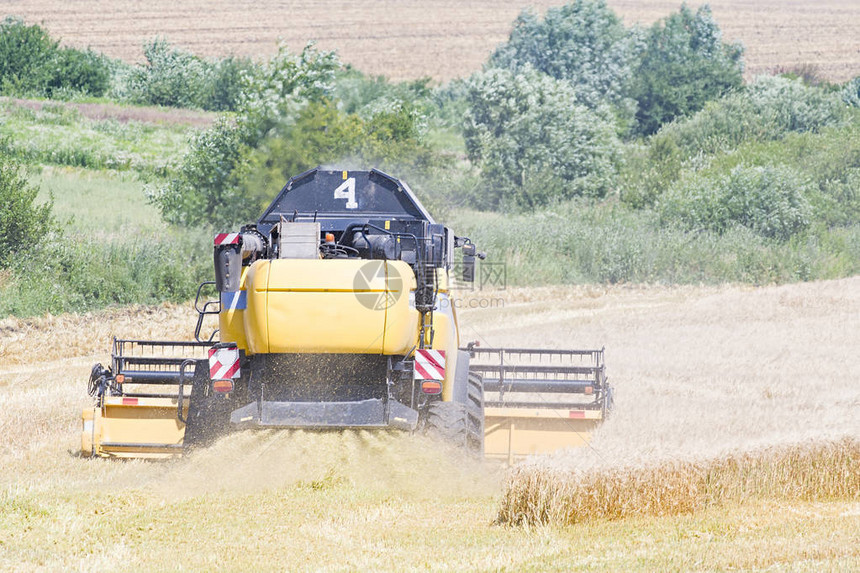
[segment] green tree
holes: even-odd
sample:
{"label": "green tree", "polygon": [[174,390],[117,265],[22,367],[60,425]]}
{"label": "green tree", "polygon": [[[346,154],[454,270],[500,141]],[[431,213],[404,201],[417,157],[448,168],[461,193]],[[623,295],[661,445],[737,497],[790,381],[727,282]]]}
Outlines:
{"label": "green tree", "polygon": [[55,228],[51,202],[36,204],[38,189],[30,186],[20,166],[8,157],[0,155],[0,269],[7,268],[22,255],[38,247]]}
{"label": "green tree", "polygon": [[345,113],[331,96],[340,64],[333,52],[321,52],[310,45],[298,54],[292,54],[283,45],[274,58],[244,74],[238,114],[222,117],[214,127],[196,136],[176,175],[168,184],[150,191],[150,198],[160,209],[165,220],[179,225],[228,227],[255,219],[289,177],[315,166],[332,162],[365,162],[383,167],[397,164],[430,165],[435,159],[434,153],[423,141],[425,119],[422,108],[410,101],[397,99],[394,91],[363,106],[362,113]]}
{"label": "green tree", "polygon": [[620,146],[611,115],[605,108],[592,110],[578,102],[568,81],[554,79],[527,66],[519,73],[498,69],[491,69],[473,76],[468,98],[470,105],[464,132],[469,159],[481,166],[485,188],[485,199],[488,206],[512,204],[531,207],[576,196],[603,197],[615,181]]}
{"label": "green tree", "polygon": [[192,139],[190,149],[184,158],[175,176],[166,185],[149,190],[149,198],[159,209],[164,220],[170,223],[186,226],[227,226],[252,219],[258,211],[258,205],[244,196],[242,184],[243,176],[247,169],[248,155],[255,141],[247,127],[224,116],[220,118],[213,127],[199,133]]}
{"label": "green tree", "polygon": [[639,131],[643,134],[653,134],[664,124],[678,117],[689,115],[703,108],[706,103],[742,85],[742,46],[723,44],[720,30],[707,4],[701,7],[694,13],[683,4],[680,11],[654,24],[648,31],[643,52],[638,67],[634,70],[630,94],[638,103],[637,119]]}
{"label": "green tree", "polygon": [[498,48],[489,60],[489,65],[516,71],[528,65],[557,79],[570,80],[570,84],[579,97],[579,101],[592,107],[608,102],[632,111],[631,103],[626,96],[633,66],[639,49],[637,34],[626,29],[621,20],[603,0],[577,0],[561,7],[548,9],[543,20],[532,10],[523,11],[515,22],[509,40]]}
{"label": "green tree", "polygon": [[663,219],[665,223],[679,223],[692,230],[710,230],[722,233],[737,224],[765,237],[786,240],[807,228],[812,214],[810,204],[806,196],[809,192],[807,185],[796,171],[786,166],[741,166],[734,167],[730,173],[714,176],[695,176],[680,182],[668,191],[660,206]]}
{"label": "green tree", "polygon": [[90,50],[80,50],[73,48],[60,48],[57,41],[51,39],[47,31],[37,25],[27,25],[18,18],[8,17],[0,23],[0,88],[4,94],[57,97],[73,93],[82,93],[102,97],[109,87],[111,77],[110,62],[107,58]]}
{"label": "green tree", "polygon": [[128,79],[128,98],[137,103],[190,108],[200,108],[204,107],[211,70],[210,64],[188,52],[174,47],[162,38],[156,38],[144,45],[145,65],[133,68]]}
{"label": "green tree", "polygon": [[271,199],[289,177],[318,165],[333,164],[370,164],[378,167],[427,165],[432,163],[433,153],[423,142],[420,126],[423,117],[405,104],[387,106],[366,120],[354,113],[348,114],[339,110],[335,101],[327,100],[311,102],[301,110],[294,121],[286,121],[272,130],[267,138],[251,153],[244,186],[246,197],[255,197],[255,203],[261,207]]}
{"label": "green tree", "polygon": [[246,76],[253,74],[256,67],[255,63],[249,59],[232,56],[220,60],[212,66],[212,72],[209,77],[210,82],[202,107],[208,110],[217,111],[233,111],[238,109],[242,100]]}
{"label": "green tree", "polygon": [[53,74],[48,80],[45,89],[46,94],[50,97],[56,97],[65,93],[75,92],[97,97],[103,96],[109,90],[111,79],[110,62],[106,57],[91,50],[80,50],[72,48],[62,48],[57,51],[52,64]]}
{"label": "green tree", "polygon": [[165,185],[150,191],[150,198],[158,207],[166,221],[176,224],[192,226],[228,226],[253,219],[259,214],[260,204],[268,190],[258,188],[249,194],[246,184],[253,161],[251,156],[275,130],[294,121],[311,101],[323,98],[333,87],[334,74],[339,65],[335,53],[319,51],[308,45],[299,55],[291,53],[282,45],[277,55],[243,79],[244,84],[238,111],[235,117],[224,116],[211,128],[195,136],[188,152],[173,179]]}
{"label": "green tree", "polygon": [[348,115],[340,112],[332,102],[324,100],[319,102],[311,102],[300,111],[293,121],[283,123],[276,128],[251,152],[243,186],[245,197],[253,197],[257,213],[264,204],[271,199],[289,177],[321,164],[337,161],[356,154],[365,130],[362,121],[354,114]]}
{"label": "green tree", "polygon": [[58,48],[58,42],[52,40],[44,29],[37,25],[28,26],[20,18],[6,17],[0,24],[0,87],[3,93],[18,95],[41,95],[51,77],[50,65],[54,58]]}

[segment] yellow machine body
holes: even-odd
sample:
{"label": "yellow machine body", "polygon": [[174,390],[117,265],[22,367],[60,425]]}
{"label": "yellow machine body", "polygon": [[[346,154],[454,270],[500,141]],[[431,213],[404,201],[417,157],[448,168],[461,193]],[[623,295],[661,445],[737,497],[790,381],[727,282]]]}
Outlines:
{"label": "yellow machine body", "polygon": [[321,260],[286,259],[282,260],[263,260],[253,263],[244,274],[243,288],[247,294],[247,309],[237,311],[225,310],[219,315],[222,341],[234,342],[249,355],[273,353],[328,353],[405,354],[417,343],[419,314],[409,303],[409,294],[415,290],[415,278],[410,267],[401,261]]}
{"label": "yellow machine body", "polygon": [[[160,459],[172,457],[181,453],[186,425],[177,418],[177,398],[131,398],[116,396],[105,397],[102,405],[84,409],[82,415],[81,450],[83,455],[122,458],[141,458]],[[183,411],[187,414],[188,398],[183,400]]]}
{"label": "yellow machine body", "polygon": [[[307,260],[259,260],[243,270],[241,286],[247,297],[246,309],[222,308],[218,318],[222,342],[233,342],[248,355],[279,353],[407,355],[419,345],[420,314],[414,307],[415,276],[409,266],[399,261]],[[83,410],[82,449],[84,455],[156,459],[181,454],[186,425],[178,419],[176,398],[142,398],[104,397],[103,405]],[[539,408],[485,406],[484,411],[484,450],[486,457],[511,462],[522,457],[587,445],[594,430],[604,421],[605,410],[554,408],[550,402]],[[433,317],[433,347],[456,357],[460,343],[454,305],[447,288],[447,276],[439,276],[438,305]],[[442,399],[450,402],[459,361],[447,361]],[[189,398],[185,397],[182,411],[187,414]],[[370,277],[356,285],[355,276]]]}
{"label": "yellow machine body", "polygon": [[[242,310],[223,308],[219,316],[220,339],[225,342],[233,342],[248,355],[278,353],[317,353],[407,355],[419,346],[420,316],[414,305],[416,278],[409,265],[401,261],[294,259],[257,260],[243,271],[240,289],[246,293],[247,306]],[[433,317],[433,348],[444,351],[455,358],[459,345],[455,309],[449,298],[446,273],[440,271],[437,281],[440,286],[438,295],[439,303]],[[456,359],[447,363],[442,399],[449,400],[457,365]]]}
{"label": "yellow machine body", "polygon": [[485,455],[489,458],[506,460],[509,464],[520,458],[532,455],[548,453],[562,449],[586,446],[591,439],[592,432],[603,422],[603,413],[599,410],[536,409],[521,408],[485,408]]}

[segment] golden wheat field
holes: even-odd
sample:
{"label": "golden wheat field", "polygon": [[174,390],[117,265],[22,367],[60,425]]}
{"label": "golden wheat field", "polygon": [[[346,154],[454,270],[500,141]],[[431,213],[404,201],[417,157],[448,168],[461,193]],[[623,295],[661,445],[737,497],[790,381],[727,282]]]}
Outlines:
{"label": "golden wheat field", "polygon": [[[397,80],[429,76],[440,81],[465,76],[480,68],[495,46],[506,39],[513,21],[523,7],[530,5],[541,11],[564,3],[560,0],[533,0],[529,2],[505,0],[387,0],[371,2],[347,2],[342,0],[238,1],[216,0],[124,2],[40,0],[8,0],[1,5],[5,13],[18,15],[32,22],[44,23],[51,33],[76,46],[86,46],[134,62],[142,57],[142,43],[158,34],[203,56],[235,54],[261,57],[273,53],[279,38],[296,50],[312,39],[323,48],[337,50],[344,61],[367,73],[382,74]],[[806,64],[817,66],[822,76],[836,82],[860,75],[860,4],[854,0],[713,0],[709,2],[727,40],[745,44],[748,76]],[[608,0],[608,4],[628,23],[648,24],[678,9],[682,2],[669,0]],[[704,3],[698,0],[687,3],[693,8]]]}
{"label": "golden wheat field", "polygon": [[135,307],[91,314],[0,321],[0,559],[2,570],[175,570],[443,570],[568,571],[744,570],[845,571],[860,570],[860,383],[860,282],[860,278],[774,287],[549,287],[474,294],[504,300],[503,308],[462,310],[463,338],[492,346],[605,347],[609,375],[617,390],[615,412],[596,435],[591,447],[529,460],[513,469],[465,460],[423,438],[393,433],[250,432],[231,435],[187,458],[166,463],[122,462],[78,458],[79,410],[88,403],[84,385],[92,362],[106,360],[111,336],[172,337],[192,331],[194,315],[189,306]]}

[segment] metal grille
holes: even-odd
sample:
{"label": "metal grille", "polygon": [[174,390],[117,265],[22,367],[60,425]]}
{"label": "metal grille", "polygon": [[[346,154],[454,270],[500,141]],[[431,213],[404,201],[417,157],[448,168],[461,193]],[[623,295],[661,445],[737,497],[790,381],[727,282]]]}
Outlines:
{"label": "metal grille", "polygon": [[121,374],[125,376],[125,384],[178,384],[180,366],[186,359],[201,360],[206,359],[206,349],[212,345],[208,342],[186,341],[159,341],[118,339],[114,338],[112,356],[112,372],[116,375]]}
{"label": "metal grille", "polygon": [[468,349],[471,354],[470,370],[483,376],[486,407],[515,408],[604,409],[607,389],[604,361],[604,350],[557,350],[518,348],[507,348],[501,349],[472,347]]}

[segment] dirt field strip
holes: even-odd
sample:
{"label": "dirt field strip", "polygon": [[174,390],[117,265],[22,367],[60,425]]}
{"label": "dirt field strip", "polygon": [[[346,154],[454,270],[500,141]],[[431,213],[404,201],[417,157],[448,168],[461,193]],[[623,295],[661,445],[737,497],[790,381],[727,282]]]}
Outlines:
{"label": "dirt field strip", "polygon": [[218,113],[212,112],[174,108],[143,106],[125,106],[109,103],[87,103],[33,100],[14,98],[0,97],[0,104],[7,102],[36,111],[42,110],[46,106],[58,106],[76,110],[83,116],[97,121],[110,119],[123,123],[132,121],[161,124],[178,124],[204,128],[214,124]]}
{"label": "dirt field strip", "polygon": [[[507,38],[512,22],[523,7],[531,5],[541,10],[564,3],[559,0],[478,0],[464,3],[451,0],[376,0],[372,2],[314,1],[307,0],[240,2],[217,0],[176,3],[165,0],[107,5],[97,0],[78,0],[72,4],[58,0],[10,0],[3,3],[4,13],[18,15],[30,22],[40,22],[69,45],[86,46],[132,62],[142,59],[142,43],[158,34],[201,55],[212,56],[235,54],[260,58],[272,54],[280,37],[296,50],[310,40],[317,40],[321,48],[338,50],[343,60],[370,74],[384,74],[392,79],[411,79],[428,76],[442,81],[467,75],[479,69],[493,49]],[[853,0],[763,0],[755,3],[744,0],[711,0],[711,5],[728,41],[741,41],[746,47],[747,76],[771,71],[780,66],[816,64],[825,78],[840,82],[860,74],[860,3]],[[664,0],[609,0],[609,4],[628,23],[648,24],[678,9],[680,2]],[[687,3],[693,8],[703,3],[696,1]]]}

